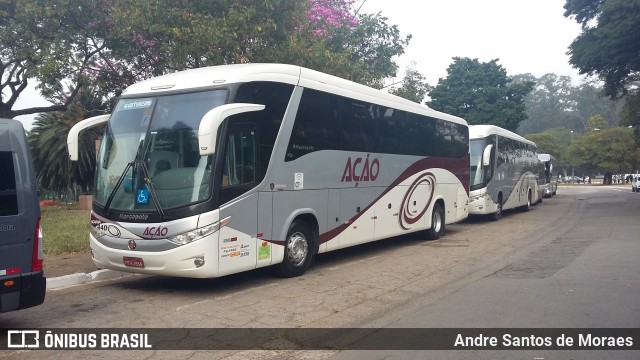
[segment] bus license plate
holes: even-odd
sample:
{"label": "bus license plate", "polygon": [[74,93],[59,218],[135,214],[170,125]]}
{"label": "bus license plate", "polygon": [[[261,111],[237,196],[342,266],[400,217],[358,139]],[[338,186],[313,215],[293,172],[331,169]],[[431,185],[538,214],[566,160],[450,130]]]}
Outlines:
{"label": "bus license plate", "polygon": [[123,262],[125,266],[129,267],[140,268],[144,268],[144,263],[142,258],[130,257],[123,257]]}

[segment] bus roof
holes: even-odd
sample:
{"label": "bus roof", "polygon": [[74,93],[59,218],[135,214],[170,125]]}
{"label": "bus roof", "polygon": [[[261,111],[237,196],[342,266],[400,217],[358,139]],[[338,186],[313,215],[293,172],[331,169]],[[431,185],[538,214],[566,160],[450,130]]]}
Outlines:
{"label": "bus roof", "polygon": [[129,86],[121,95],[126,96],[149,94],[157,92],[176,91],[221,86],[227,84],[257,81],[270,81],[291,84],[361,100],[395,108],[401,110],[439,118],[461,124],[468,125],[464,119],[434,110],[428,107],[388,93],[360,84],[331,75],[298,66],[286,64],[257,64],[240,64],[213,66],[187,70],[148,79]]}
{"label": "bus roof", "polygon": [[469,132],[470,140],[482,138],[486,137],[490,135],[498,135],[529,144],[535,146],[535,143],[517,134],[503,128],[493,125],[469,125]]}

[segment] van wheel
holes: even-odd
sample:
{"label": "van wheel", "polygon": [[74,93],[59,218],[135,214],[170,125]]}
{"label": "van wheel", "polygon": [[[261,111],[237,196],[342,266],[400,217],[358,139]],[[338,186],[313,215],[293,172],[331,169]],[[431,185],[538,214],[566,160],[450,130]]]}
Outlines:
{"label": "van wheel", "polygon": [[288,231],[285,243],[285,251],[283,261],[277,266],[277,270],[280,275],[284,277],[296,277],[304,274],[309,267],[311,266],[314,254],[314,241],[311,233],[305,223],[296,219],[292,223]]}
{"label": "van wheel", "polygon": [[431,228],[427,230],[425,235],[428,240],[436,240],[440,238],[440,236],[444,235],[445,231],[445,221],[444,212],[441,205],[436,203],[434,206],[432,214]]}
{"label": "van wheel", "polygon": [[496,212],[493,213],[489,215],[490,220],[495,221],[497,221],[502,218],[502,196],[500,193],[498,196],[498,200],[496,203]]}

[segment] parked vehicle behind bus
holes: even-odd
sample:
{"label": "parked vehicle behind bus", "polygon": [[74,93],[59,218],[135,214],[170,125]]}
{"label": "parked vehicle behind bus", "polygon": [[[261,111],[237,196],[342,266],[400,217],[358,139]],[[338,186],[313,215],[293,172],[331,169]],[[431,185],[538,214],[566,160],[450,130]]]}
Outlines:
{"label": "parked vehicle behind bus", "polygon": [[544,186],[544,197],[550,197],[557,194],[558,182],[557,163],[555,158],[550,154],[538,154],[538,159],[543,162],[544,166],[545,183]]}
{"label": "parked vehicle behind bus", "polygon": [[536,175],[539,170],[539,162],[535,143],[505,129],[491,125],[471,125],[470,131],[471,178],[470,182],[469,215],[488,215],[493,221],[501,218],[503,210],[518,208],[528,212],[532,204],[540,200],[541,193]]}
{"label": "parked vehicle behind bus", "polygon": [[43,259],[42,236],[40,225],[40,210],[34,170],[30,151],[22,124],[18,120],[0,119],[0,308],[0,312],[5,312],[32,307],[43,303],[46,290],[46,280],[43,273]]}
{"label": "parked vehicle behind bus", "polygon": [[299,276],[308,269],[315,254],[422,230],[425,237],[436,238],[444,234],[445,225],[467,218],[469,166],[468,125],[463,119],[444,114],[401,98],[339,78],[297,66],[277,64],[241,64],[194,69],[154,78],[130,86],[118,101],[112,114],[86,120],[73,127],[68,138],[70,158],[77,159],[78,134],[82,129],[109,121],[98,155],[90,239],[93,258],[97,267],[133,272],[189,277],[215,277],[275,264],[283,276]]}

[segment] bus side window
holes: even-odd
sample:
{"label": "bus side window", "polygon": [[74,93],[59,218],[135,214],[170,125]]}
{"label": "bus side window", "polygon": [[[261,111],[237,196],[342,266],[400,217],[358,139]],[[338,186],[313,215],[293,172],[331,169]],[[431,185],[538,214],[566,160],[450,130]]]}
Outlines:
{"label": "bus side window", "polygon": [[247,123],[235,124],[230,124],[226,141],[222,177],[220,181],[222,202],[225,202],[233,199],[247,191],[254,186],[258,180],[258,130],[256,125]]}
{"label": "bus side window", "polygon": [[336,138],[337,133],[337,129],[339,125],[337,112],[334,104],[338,101],[336,96],[305,88],[300,104],[293,127],[287,150],[285,161],[291,161],[313,152],[324,150],[333,150],[339,148],[339,142]]}

